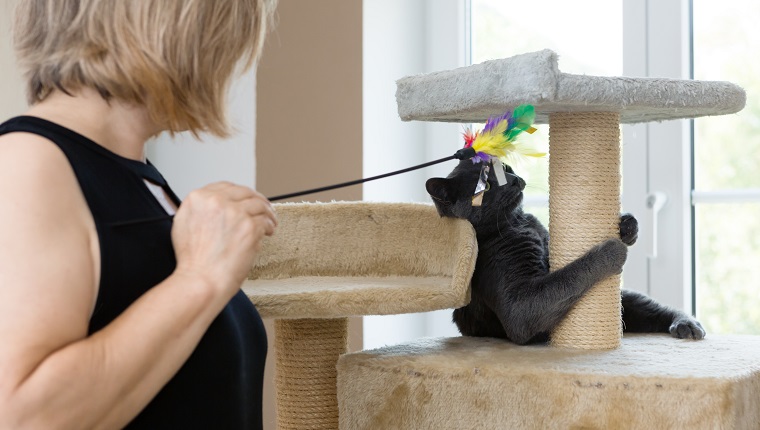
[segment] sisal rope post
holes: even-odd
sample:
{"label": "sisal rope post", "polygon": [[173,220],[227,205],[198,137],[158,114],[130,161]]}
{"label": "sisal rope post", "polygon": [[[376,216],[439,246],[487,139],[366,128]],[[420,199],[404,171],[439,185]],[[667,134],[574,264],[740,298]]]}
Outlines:
{"label": "sisal rope post", "polygon": [[[579,113],[556,113],[550,115],[549,207],[550,217],[550,264],[552,270],[556,270],[576,259],[602,241],[619,236],[620,196],[620,145],[619,114],[610,112],[583,112]],[[593,286],[552,333],[551,343],[556,346],[595,350],[605,350],[617,348],[620,344],[622,335],[620,281],[620,275],[608,278]]]}
{"label": "sisal rope post", "polygon": [[334,319],[279,319],[275,321],[276,373],[275,379],[277,402],[277,417],[278,429],[288,430],[295,429],[338,429],[337,374],[335,364],[340,355],[348,352],[348,318],[336,318]]}

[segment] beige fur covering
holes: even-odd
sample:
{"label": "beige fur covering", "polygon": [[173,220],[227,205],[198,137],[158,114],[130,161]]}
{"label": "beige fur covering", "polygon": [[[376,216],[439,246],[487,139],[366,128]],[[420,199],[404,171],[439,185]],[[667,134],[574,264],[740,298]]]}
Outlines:
{"label": "beige fur covering", "polygon": [[620,349],[609,351],[582,351],[540,346],[518,346],[502,340],[486,338],[441,338],[344,355],[338,361],[338,391],[341,429],[710,429],[760,429],[760,336],[709,336],[703,341],[678,340],[665,335],[626,335]]}
{"label": "beige fur covering", "polygon": [[344,202],[319,203],[275,204],[280,224],[275,235],[266,241],[243,289],[264,317],[281,318],[332,318],[357,315],[410,313],[464,306],[469,302],[469,285],[477,254],[477,243],[474,231],[467,221],[440,218],[432,204]]}

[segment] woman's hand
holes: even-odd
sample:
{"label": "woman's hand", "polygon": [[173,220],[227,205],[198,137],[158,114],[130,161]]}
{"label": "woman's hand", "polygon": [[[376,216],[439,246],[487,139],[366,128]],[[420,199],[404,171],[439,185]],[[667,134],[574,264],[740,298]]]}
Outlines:
{"label": "woman's hand", "polygon": [[176,274],[191,276],[202,279],[218,291],[230,297],[236,293],[246,276],[259,250],[263,237],[272,235],[277,225],[277,219],[271,204],[264,196],[249,188],[225,182],[221,182],[206,186],[190,193],[180,206],[175,216],[172,237],[177,260]]}

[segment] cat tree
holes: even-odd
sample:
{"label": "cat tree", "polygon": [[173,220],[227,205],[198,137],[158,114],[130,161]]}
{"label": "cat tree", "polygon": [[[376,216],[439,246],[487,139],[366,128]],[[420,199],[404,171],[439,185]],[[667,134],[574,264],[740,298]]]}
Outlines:
{"label": "cat tree", "polygon": [[280,429],[338,429],[337,362],[339,356],[347,352],[347,322],[349,316],[399,314],[460,307],[469,302],[469,284],[477,254],[477,243],[473,228],[464,220],[442,219],[431,205],[349,202],[319,204],[276,204],[279,226],[275,235],[267,239],[243,289],[256,306],[262,317],[275,319],[275,339],[277,423]]}
{"label": "cat tree", "polygon": [[[551,267],[555,270],[574,260],[598,243],[617,236],[620,210],[620,124],[735,113],[744,107],[745,95],[742,89],[731,83],[663,79],[604,77],[568,74],[559,72],[556,54],[549,49],[454,70],[404,78],[398,81],[397,97],[399,114],[402,120],[469,122],[484,122],[490,117],[520,104],[533,104],[536,109],[536,123],[549,123],[550,150],[549,171],[550,251]],[[618,346],[621,338],[619,277],[613,277],[595,286],[576,307],[552,336],[554,345],[586,349],[611,349]]]}
{"label": "cat tree", "polygon": [[[713,336],[701,341],[677,340],[665,335],[626,336],[621,347],[621,308],[618,275],[593,287],[551,336],[554,347],[519,347],[499,339],[463,338],[426,340],[341,356],[338,365],[338,392],[341,429],[391,428],[398,429],[439,428],[760,428],[760,337]],[[535,105],[538,123],[550,124],[550,255],[552,270],[562,267],[605,239],[616,237],[620,210],[620,124],[736,113],[744,107],[745,91],[732,83],[665,79],[582,76],[559,72],[556,53],[546,50],[458,69],[404,78],[398,81],[397,100],[402,120],[480,122],[523,103]]]}

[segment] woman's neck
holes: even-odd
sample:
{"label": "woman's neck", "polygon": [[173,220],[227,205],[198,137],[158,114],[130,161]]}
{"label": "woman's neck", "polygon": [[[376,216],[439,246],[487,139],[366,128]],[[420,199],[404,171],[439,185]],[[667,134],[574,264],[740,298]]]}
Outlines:
{"label": "woman's neck", "polygon": [[144,150],[146,141],[162,130],[152,121],[144,107],[126,104],[117,100],[106,101],[95,90],[84,89],[68,95],[60,91],[53,92],[44,100],[31,107],[25,114],[48,120],[75,131],[111,151],[126,158],[137,160],[145,160]]}

